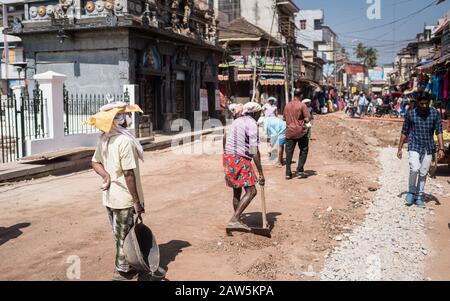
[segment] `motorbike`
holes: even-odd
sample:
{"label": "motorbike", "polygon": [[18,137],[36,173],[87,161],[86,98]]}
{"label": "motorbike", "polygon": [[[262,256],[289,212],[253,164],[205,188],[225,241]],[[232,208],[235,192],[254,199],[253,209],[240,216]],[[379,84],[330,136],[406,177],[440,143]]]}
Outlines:
{"label": "motorbike", "polygon": [[391,102],[389,105],[384,105],[377,107],[375,114],[376,117],[380,118],[387,115],[391,117],[392,118],[399,118],[400,114],[393,106]]}
{"label": "motorbike", "polygon": [[346,105],[344,110],[346,115],[352,118],[354,118],[357,112],[357,108],[355,106],[348,104]]}
{"label": "motorbike", "polygon": [[366,115],[370,117],[371,117],[375,116],[376,112],[376,108],[373,103],[370,103],[368,107]]}

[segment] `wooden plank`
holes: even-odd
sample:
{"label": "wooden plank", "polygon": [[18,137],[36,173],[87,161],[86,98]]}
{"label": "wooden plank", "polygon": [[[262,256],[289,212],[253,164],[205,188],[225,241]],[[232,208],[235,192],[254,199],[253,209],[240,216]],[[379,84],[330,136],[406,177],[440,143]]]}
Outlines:
{"label": "wooden plank", "polygon": [[[77,160],[78,159],[87,157],[92,156],[96,149],[92,147],[80,147],[78,148],[68,149],[59,151],[46,153],[25,157],[20,160],[24,163],[34,163],[42,161],[51,161],[57,159]],[[71,159],[72,156],[75,159]]]}

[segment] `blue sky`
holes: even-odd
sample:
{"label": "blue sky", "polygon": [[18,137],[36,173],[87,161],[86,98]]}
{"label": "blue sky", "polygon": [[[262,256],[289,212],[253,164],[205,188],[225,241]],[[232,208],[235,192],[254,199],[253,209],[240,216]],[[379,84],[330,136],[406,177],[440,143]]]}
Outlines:
{"label": "blue sky", "polygon": [[354,45],[360,41],[367,45],[377,48],[380,54],[379,63],[384,64],[391,63],[397,52],[409,42],[407,40],[415,39],[417,33],[422,32],[424,24],[433,25],[450,10],[450,0],[447,0],[438,6],[434,5],[412,17],[406,18],[394,24],[365,31],[362,30],[386,24],[407,16],[420,10],[432,2],[432,0],[381,0],[381,20],[369,20],[366,13],[369,6],[366,0],[295,0],[296,4],[302,9],[323,9],[325,13],[325,24],[329,25],[339,36],[339,42],[345,46],[348,52],[352,54]]}

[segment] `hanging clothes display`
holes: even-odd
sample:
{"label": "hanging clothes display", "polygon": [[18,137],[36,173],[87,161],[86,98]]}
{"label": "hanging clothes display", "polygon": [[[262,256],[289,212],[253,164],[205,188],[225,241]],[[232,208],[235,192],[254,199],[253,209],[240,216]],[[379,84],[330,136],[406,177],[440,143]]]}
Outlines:
{"label": "hanging clothes display", "polygon": [[449,75],[450,71],[449,71],[445,73],[444,79],[443,83],[444,81],[443,94],[443,99],[447,99],[448,98],[449,80]]}
{"label": "hanging clothes display", "polygon": [[434,74],[431,80],[431,96],[433,100],[442,100],[443,98],[443,86],[442,82],[443,80],[443,76],[440,74]]}

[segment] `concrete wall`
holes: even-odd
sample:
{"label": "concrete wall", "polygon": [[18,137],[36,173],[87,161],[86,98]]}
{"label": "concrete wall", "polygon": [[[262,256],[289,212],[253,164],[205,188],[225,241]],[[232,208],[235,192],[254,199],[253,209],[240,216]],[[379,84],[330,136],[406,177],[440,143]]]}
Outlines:
{"label": "concrete wall", "polygon": [[[302,10],[295,15],[295,24],[299,29],[297,32],[297,43],[303,44],[310,49],[314,49],[315,47],[314,43],[323,41],[323,30],[314,30],[314,19],[324,19],[324,14],[323,10]],[[301,31],[300,22],[301,20],[306,20],[306,29]]]}
{"label": "concrete wall", "polygon": [[[89,94],[93,93],[97,94],[99,93],[104,94],[108,93],[119,94],[122,92],[121,82],[118,76],[119,70],[119,54],[117,49],[110,50],[80,51],[56,52],[41,52],[36,54],[36,69],[37,73],[43,73],[47,71],[52,71],[63,74],[67,76],[67,83],[66,87],[69,92],[80,93],[78,92]],[[46,62],[52,62],[51,64]]]}
{"label": "concrete wall", "polygon": [[431,53],[433,52],[434,46],[435,45],[429,44],[419,44],[417,57],[419,62],[423,60],[428,58]]}
{"label": "concrete wall", "polygon": [[[44,33],[22,36],[25,52],[25,59],[28,63],[27,78],[32,78],[36,74],[51,70],[68,76],[66,82],[69,91],[75,93],[121,93],[123,85],[130,84],[130,68],[129,51],[129,38],[128,31],[123,29],[115,29],[113,30],[101,30],[71,33],[68,39],[61,44],[55,33]],[[34,89],[34,82],[30,80],[30,90]]]}
{"label": "concrete wall", "polygon": [[[274,6],[276,0],[241,0],[241,16],[251,23],[263,29],[269,34],[271,31],[272,23],[274,12],[273,6]],[[275,15],[275,21],[273,25],[272,31],[272,36],[274,36],[281,40],[281,35],[279,35],[279,23],[278,21],[279,17],[277,12]]]}

